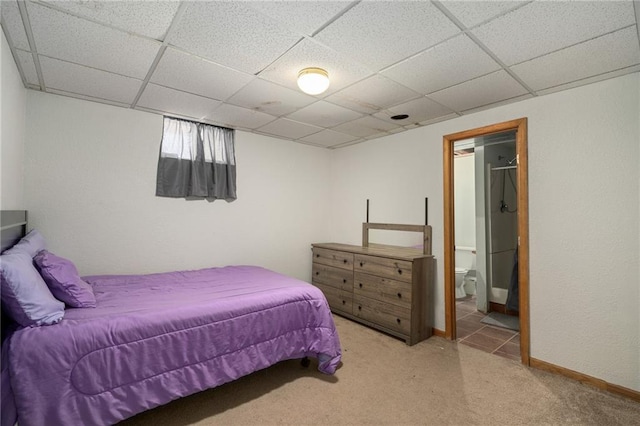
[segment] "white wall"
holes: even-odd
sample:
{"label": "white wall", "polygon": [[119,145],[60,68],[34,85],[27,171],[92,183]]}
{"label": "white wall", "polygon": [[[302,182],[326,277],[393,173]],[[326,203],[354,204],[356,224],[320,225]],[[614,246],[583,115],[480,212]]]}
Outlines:
{"label": "white wall", "polygon": [[454,157],[454,196],[455,242],[455,246],[476,247],[476,241],[475,184],[475,158],[473,154],[472,155],[458,156]]}
{"label": "white wall", "polygon": [[20,77],[14,60],[3,32],[0,31],[2,39],[0,49],[0,73],[1,77],[0,92],[0,186],[0,208],[6,210],[19,210],[25,208],[24,193],[24,151],[25,129],[26,99],[26,90]]}
{"label": "white wall", "polygon": [[476,189],[475,193],[476,221],[476,308],[483,313],[489,312],[489,298],[487,257],[487,239],[486,230],[488,219],[486,212],[485,179],[486,167],[484,146],[477,146],[474,151],[475,163],[475,177]]}
{"label": "white wall", "polygon": [[443,201],[442,139],[444,135],[522,117],[528,117],[529,133],[530,295],[531,356],[632,389],[640,390],[640,326],[638,319],[640,268],[640,189],[639,160],[640,74],[634,74],[504,106],[333,151],[332,158],[331,236],[334,241],[353,243],[360,242],[360,224],[364,219],[364,199],[371,198],[373,222],[423,223],[423,197],[429,196],[430,223],[433,227],[433,251],[437,259],[434,326],[444,331],[443,252]]}
{"label": "white wall", "polygon": [[47,239],[51,250],[74,261],[82,274],[141,273],[237,264],[256,264],[306,280],[311,276],[311,243],[326,240],[327,225],[325,212],[329,196],[328,175],[329,151],[322,149],[244,132],[236,132],[237,189],[238,199],[230,204],[221,199],[213,202],[155,197],[157,161],[162,130],[162,116],[33,91],[29,91],[27,101],[29,127],[27,131],[26,194],[31,226],[39,228]]}

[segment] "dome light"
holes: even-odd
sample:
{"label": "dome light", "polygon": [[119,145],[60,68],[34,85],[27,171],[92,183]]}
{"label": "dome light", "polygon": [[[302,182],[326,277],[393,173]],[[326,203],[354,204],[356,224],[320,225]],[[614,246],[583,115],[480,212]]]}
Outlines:
{"label": "dome light", "polygon": [[302,91],[310,95],[317,95],[326,91],[330,83],[327,71],[323,69],[314,67],[310,67],[301,70],[298,75],[297,84]]}

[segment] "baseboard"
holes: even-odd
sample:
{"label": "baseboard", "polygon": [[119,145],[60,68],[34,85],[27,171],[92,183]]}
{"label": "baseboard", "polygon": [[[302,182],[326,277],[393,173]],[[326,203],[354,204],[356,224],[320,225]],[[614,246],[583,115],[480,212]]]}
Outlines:
{"label": "baseboard", "polygon": [[432,335],[444,338],[446,338],[445,332],[441,330],[434,328],[432,328]]}
{"label": "baseboard", "polygon": [[613,384],[608,383],[607,390],[610,392],[629,398],[638,402],[640,402],[640,392],[621,386]]}
{"label": "baseboard", "polygon": [[530,357],[530,365],[531,367],[561,375],[602,390],[617,394],[635,401],[640,402],[640,392],[621,386],[606,382],[605,380],[600,379],[572,370]]}

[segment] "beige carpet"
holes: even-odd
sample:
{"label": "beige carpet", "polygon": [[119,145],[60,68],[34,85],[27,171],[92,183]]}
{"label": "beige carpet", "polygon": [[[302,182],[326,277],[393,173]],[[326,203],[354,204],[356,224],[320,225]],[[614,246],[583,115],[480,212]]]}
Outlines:
{"label": "beige carpet", "polygon": [[411,347],[398,340],[340,317],[335,317],[343,349],[343,364],[333,377],[318,373],[314,359],[307,370],[297,360],[287,361],[220,387],[178,400],[125,421],[126,425],[196,425],[341,424],[437,425],[490,424],[514,425],[525,424],[560,424],[627,425],[640,424],[640,404],[549,373],[527,368],[518,363],[440,338],[434,337]]}

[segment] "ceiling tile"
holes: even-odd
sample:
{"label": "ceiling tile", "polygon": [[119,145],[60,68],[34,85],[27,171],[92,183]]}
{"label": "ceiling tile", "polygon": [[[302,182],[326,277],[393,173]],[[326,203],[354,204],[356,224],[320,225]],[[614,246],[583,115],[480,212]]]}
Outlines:
{"label": "ceiling tile", "polygon": [[640,72],[640,65],[637,65],[615,71],[602,74],[584,79],[561,85],[552,87],[548,89],[542,90],[537,92],[538,95],[544,95],[561,91],[593,83],[604,80],[613,78],[632,73]]}
{"label": "ceiling tile", "polygon": [[590,39],[635,23],[633,4],[629,1],[544,1],[534,2],[489,22],[471,31],[481,41],[505,63],[511,65]]}
{"label": "ceiling tile", "polygon": [[321,45],[310,39],[304,39],[258,75],[260,77],[295,90],[300,90],[297,85],[297,77],[300,70],[309,67],[319,67],[327,70],[331,82],[328,90],[318,97],[324,97],[372,74],[369,70],[336,52]]}
{"label": "ceiling tile", "polygon": [[429,97],[438,102],[458,112],[512,98],[527,93],[527,90],[523,87],[505,71],[502,70],[431,94]]}
{"label": "ceiling tile", "polygon": [[358,139],[358,137],[326,129],[314,134],[305,137],[300,139],[300,141],[311,143],[328,147],[337,145],[348,142],[354,141]]}
{"label": "ceiling tile", "polygon": [[165,35],[179,6],[179,1],[174,0],[152,1],[119,1],[89,0],[73,1],[45,0],[47,3],[81,16],[91,19],[134,33],[161,40]]}
{"label": "ceiling tile", "polygon": [[497,70],[501,67],[474,42],[465,35],[460,35],[400,63],[381,73],[423,94],[427,94],[474,78]]}
{"label": "ceiling tile", "polygon": [[228,2],[224,1],[206,2],[191,2],[169,41],[174,45],[223,65],[232,67],[251,74],[257,73],[276,59],[300,39],[299,35],[283,27],[270,18],[249,7],[246,2]]}
{"label": "ceiling tile", "polygon": [[310,36],[327,22],[347,7],[351,3],[343,1],[257,1],[249,3],[250,7],[255,9],[279,22],[285,26],[301,34]]}
{"label": "ceiling tile", "polygon": [[220,105],[219,101],[214,100],[207,98],[149,83],[136,105],[170,114],[178,114],[199,120],[207,116],[216,108]]}
{"label": "ceiling tile", "polygon": [[150,80],[155,83],[180,90],[219,100],[225,100],[254,78],[254,76],[221,66],[190,54],[179,51],[173,48],[167,48]]}
{"label": "ceiling tile", "polygon": [[27,3],[32,28],[38,53],[64,60],[132,77],[143,79],[146,75],[160,47],[160,43],[116,30],[45,7],[32,3]]}
{"label": "ceiling tile", "polygon": [[332,150],[335,149],[346,147],[361,143],[366,141],[366,140],[362,138],[363,139],[358,139],[351,142],[344,143],[342,144],[329,147],[328,148]]}
{"label": "ceiling tile", "polygon": [[459,28],[447,18],[430,2],[409,2],[373,1],[371,2],[361,2],[314,37],[333,49],[367,65],[376,71],[429,47],[434,45],[459,32]]}
{"label": "ceiling tile", "polygon": [[336,93],[326,98],[327,101],[367,114],[371,114],[379,111],[385,108],[420,96],[421,95],[395,82],[380,75],[375,75],[366,79]]}
{"label": "ceiling tile", "polygon": [[389,134],[393,134],[402,132],[406,130],[404,127],[397,127],[399,128],[392,129],[388,131]]}
{"label": "ceiling tile", "polygon": [[322,127],[330,127],[349,121],[353,120],[361,116],[359,113],[325,101],[319,101],[315,103],[300,109],[287,116],[289,118],[301,122],[319,126]]}
{"label": "ceiling tile", "polygon": [[496,16],[504,13],[510,10],[520,7],[530,1],[519,1],[511,0],[509,1],[445,1],[441,4],[447,9],[463,24],[468,28],[472,27]]}
{"label": "ceiling tile", "polygon": [[[451,110],[425,97],[423,97],[415,100],[389,108],[374,115],[375,117],[400,126],[406,126],[415,123],[444,116],[452,113]],[[402,120],[394,120],[389,117],[400,114],[406,114],[410,116]]]}
{"label": "ceiling tile", "polygon": [[628,28],[596,38],[514,66],[510,68],[530,87],[534,90],[540,90],[630,66],[640,64],[640,47],[635,27]]}
{"label": "ceiling tile", "polygon": [[16,49],[16,53],[19,61],[27,83],[37,85],[39,86],[39,82],[35,65],[32,53]]}
{"label": "ceiling tile", "polygon": [[112,105],[127,108],[131,105],[129,103],[125,103],[97,98],[80,94],[54,89],[47,89],[47,93],[50,93],[64,96],[88,101],[95,102],[102,104]]}
{"label": "ceiling tile", "polygon": [[344,123],[333,128],[334,130],[359,137],[368,137],[375,134],[384,133],[392,130],[401,127],[399,124],[389,123],[372,116],[366,116],[350,122]]}
{"label": "ceiling tile", "polygon": [[481,111],[490,109],[505,105],[514,103],[531,98],[535,95],[528,93],[526,94],[506,99],[489,104],[484,105],[466,110],[463,113],[464,115],[471,114]]}
{"label": "ceiling tile", "polygon": [[14,47],[26,50],[31,50],[29,44],[17,3],[15,0],[11,0],[9,1],[2,1],[0,11],[3,27],[8,34]]}
{"label": "ceiling tile", "polygon": [[459,114],[454,113],[436,118],[423,121],[419,123],[421,126],[425,126],[433,124],[451,119],[459,117]]}
{"label": "ceiling tile", "polygon": [[377,139],[383,137],[383,136],[387,136],[390,134],[388,133],[377,133],[379,134],[374,134],[366,137],[363,139],[370,140]]}
{"label": "ceiling tile", "polygon": [[416,122],[416,123],[409,124],[405,126],[404,125],[404,129],[411,130],[409,129],[414,129],[422,126],[420,124]]}
{"label": "ceiling tile", "polygon": [[38,56],[46,89],[50,88],[128,104],[132,102],[137,94],[142,82],[139,80],[59,60],[42,56]]}
{"label": "ceiling tile", "polygon": [[258,111],[256,111],[227,104],[222,104],[220,106],[207,116],[208,119],[223,126],[234,128],[254,129],[259,127],[274,120],[277,117]]}
{"label": "ceiling tile", "polygon": [[264,112],[276,116],[286,115],[312,103],[316,101],[314,97],[306,95],[298,91],[292,90],[258,78],[248,84],[228,100],[229,103],[258,111]]}
{"label": "ceiling tile", "polygon": [[322,128],[298,122],[284,118],[278,118],[278,119],[258,129],[259,132],[288,139],[298,139],[323,130]]}

